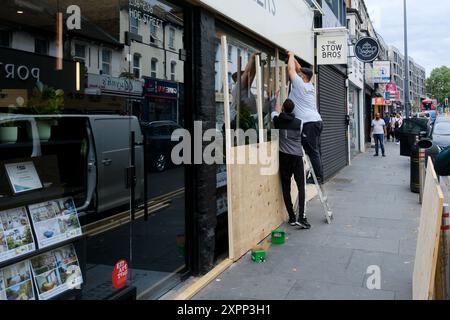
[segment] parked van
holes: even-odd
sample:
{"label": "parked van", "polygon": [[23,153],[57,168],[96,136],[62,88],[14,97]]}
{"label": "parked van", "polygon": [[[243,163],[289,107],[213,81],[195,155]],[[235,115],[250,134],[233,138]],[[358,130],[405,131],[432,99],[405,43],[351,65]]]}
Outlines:
{"label": "parked van", "polygon": [[[99,213],[128,204],[130,200],[130,187],[127,182],[127,170],[130,166],[131,152],[131,132],[135,131],[135,161],[136,175],[135,192],[137,200],[143,200],[144,166],[143,138],[138,119],[134,117],[109,115],[22,115],[0,114],[0,210],[21,206],[65,196],[73,197],[79,211],[93,211]],[[43,185],[42,189],[15,195],[11,189],[5,169],[5,164],[11,163],[30,162],[34,164]]]}

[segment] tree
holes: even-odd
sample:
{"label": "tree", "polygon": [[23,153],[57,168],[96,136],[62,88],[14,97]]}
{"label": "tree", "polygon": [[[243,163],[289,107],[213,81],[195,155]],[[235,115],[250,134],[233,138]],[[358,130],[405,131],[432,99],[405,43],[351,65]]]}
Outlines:
{"label": "tree", "polygon": [[431,94],[431,98],[437,99],[439,103],[443,103],[446,97],[450,97],[450,67],[443,66],[439,68],[435,68],[432,72],[430,76],[426,81],[427,94]]}

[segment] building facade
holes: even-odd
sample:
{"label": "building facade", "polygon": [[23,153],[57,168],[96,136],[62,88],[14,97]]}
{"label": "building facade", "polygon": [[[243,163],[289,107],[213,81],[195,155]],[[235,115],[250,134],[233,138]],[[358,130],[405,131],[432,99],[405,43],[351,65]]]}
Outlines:
{"label": "building facade", "polygon": [[[221,63],[226,59],[231,74],[238,70],[238,56],[243,68],[257,52],[261,60],[261,92],[255,92],[257,86],[249,82],[247,92],[250,101],[259,94],[263,101],[263,111],[249,110],[249,120],[270,115],[270,99],[278,86],[286,88],[286,49],[294,51],[304,66],[314,67],[315,56],[313,24],[314,8],[303,2],[236,0],[224,2],[209,0],[194,1],[114,0],[34,0],[3,1],[0,13],[0,221],[12,217],[22,225],[14,227],[25,244],[20,252],[12,250],[18,237],[8,240],[9,224],[0,224],[0,270],[18,275],[22,271],[31,276],[24,278],[22,297],[45,299],[145,299],[159,297],[187,276],[205,274],[228,255],[228,227],[226,165],[187,162],[180,164],[171,160],[177,141],[172,141],[174,131],[183,129],[194,137],[196,120],[202,123],[201,134],[210,129],[222,132],[224,123],[223,99],[227,94],[233,99],[233,74],[221,75]],[[345,129],[345,70],[331,68],[341,82],[339,100],[339,126]],[[225,35],[230,45],[229,57],[221,57],[220,40]],[[185,149],[184,156],[206,148],[209,144],[203,141]],[[224,92],[224,80],[231,84],[230,92]],[[33,179],[27,181],[24,172]],[[270,127],[270,120],[263,125]]]}

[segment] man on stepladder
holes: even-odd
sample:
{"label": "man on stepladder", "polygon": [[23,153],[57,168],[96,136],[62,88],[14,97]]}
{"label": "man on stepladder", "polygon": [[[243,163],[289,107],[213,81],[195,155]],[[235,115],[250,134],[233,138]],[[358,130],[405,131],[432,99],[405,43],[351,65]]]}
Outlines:
{"label": "man on stepladder", "polygon": [[[272,115],[272,117],[275,129],[279,129],[279,168],[282,186],[283,197],[289,216],[289,224],[292,226],[297,226],[303,229],[310,229],[311,225],[309,224],[305,214],[305,181],[302,142],[302,121],[296,118],[294,112],[295,105],[292,100],[288,99],[283,103],[283,111],[280,115],[277,105]],[[299,202],[298,218],[294,211],[291,195],[291,181],[293,175],[297,185],[299,196]]]}
{"label": "man on stepladder", "polygon": [[[294,111],[296,118],[300,119],[303,123],[302,142],[304,150],[309,157],[311,161],[313,169],[320,184],[323,184],[323,169],[320,146],[321,144],[321,136],[323,129],[323,122],[321,116],[318,111],[316,101],[316,91],[314,86],[311,82],[313,75],[313,71],[308,68],[302,68],[296,59],[294,53],[288,52],[289,57],[288,66],[288,72],[290,80],[292,84],[292,90],[289,97],[294,103],[295,107]],[[307,183],[314,184],[313,178],[309,178]]]}

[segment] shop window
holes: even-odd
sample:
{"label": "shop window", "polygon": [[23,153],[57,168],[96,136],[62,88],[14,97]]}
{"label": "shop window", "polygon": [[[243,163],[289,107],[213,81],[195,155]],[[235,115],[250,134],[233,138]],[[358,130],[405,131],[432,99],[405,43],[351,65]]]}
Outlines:
{"label": "shop window", "polygon": [[151,63],[151,77],[153,78],[157,78],[157,70],[158,60],[156,58],[152,58]]}
{"label": "shop window", "polygon": [[233,47],[229,45],[228,48],[228,62],[232,62],[232,55]]}
{"label": "shop window", "polygon": [[11,33],[8,31],[4,30],[0,30],[0,47],[10,47],[11,45]]}
{"label": "shop window", "polygon": [[112,55],[112,51],[108,49],[103,49],[102,52],[102,74],[111,75],[111,69]]}
{"label": "shop window", "polygon": [[170,49],[175,49],[175,29],[173,28],[169,28],[169,39],[168,44]]}
{"label": "shop window", "polygon": [[82,62],[86,64],[86,45],[75,43],[75,51],[74,60],[76,60]]}
{"label": "shop window", "polygon": [[133,33],[138,34],[139,32],[139,20],[135,17],[131,17],[130,20],[130,31]]}
{"label": "shop window", "polygon": [[140,77],[140,62],[141,56],[138,54],[134,54],[133,59],[133,73],[135,78],[139,79]]}

